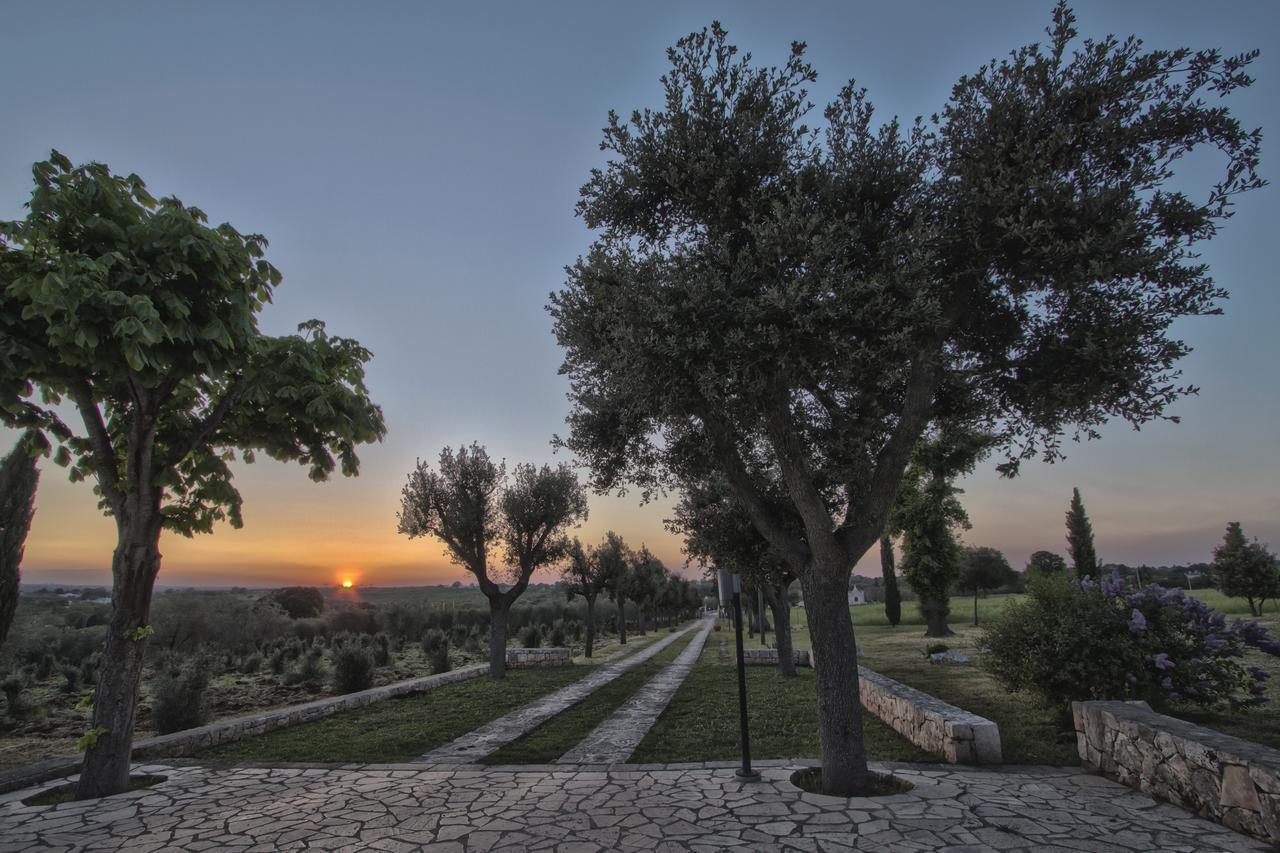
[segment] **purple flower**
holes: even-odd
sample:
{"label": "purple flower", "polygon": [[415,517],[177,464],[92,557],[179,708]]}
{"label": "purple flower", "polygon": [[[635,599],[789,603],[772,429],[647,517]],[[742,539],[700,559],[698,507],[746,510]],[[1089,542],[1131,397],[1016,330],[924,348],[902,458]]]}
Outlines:
{"label": "purple flower", "polygon": [[1132,610],[1128,626],[1130,632],[1136,634],[1146,630],[1147,626],[1147,622],[1145,616],[1136,608]]}
{"label": "purple flower", "polygon": [[1162,689],[1169,690],[1173,690],[1173,685],[1171,679],[1167,676],[1161,680],[1160,685]]}
{"label": "purple flower", "polygon": [[1168,654],[1164,652],[1156,654],[1153,663],[1157,669],[1164,670],[1175,668],[1175,663],[1169,659]]}

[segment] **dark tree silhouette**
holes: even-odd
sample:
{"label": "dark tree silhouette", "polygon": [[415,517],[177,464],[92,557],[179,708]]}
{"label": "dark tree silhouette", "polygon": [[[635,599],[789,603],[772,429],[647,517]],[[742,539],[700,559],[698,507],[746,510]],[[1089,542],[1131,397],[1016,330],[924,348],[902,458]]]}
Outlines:
{"label": "dark tree silhouette", "polygon": [[1068,549],[1077,578],[1098,578],[1100,573],[1099,563],[1094,544],[1092,527],[1085,510],[1078,488],[1073,488],[1073,495],[1066,518]]}
{"label": "dark tree silhouette", "polygon": [[25,542],[34,514],[34,503],[39,475],[35,458],[24,440],[20,440],[0,464],[0,647],[5,642],[15,614],[19,597],[20,571]]}

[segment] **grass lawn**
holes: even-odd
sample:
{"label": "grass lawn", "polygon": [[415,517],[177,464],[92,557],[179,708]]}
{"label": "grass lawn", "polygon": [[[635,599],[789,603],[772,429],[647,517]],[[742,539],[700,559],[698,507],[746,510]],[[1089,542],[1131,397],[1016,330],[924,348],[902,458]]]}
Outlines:
{"label": "grass lawn", "polygon": [[[640,763],[729,760],[740,758],[738,696],[731,632],[713,632],[699,661],[662,715],[639,746],[631,761]],[[802,667],[794,679],[781,679],[774,668],[757,666],[747,668],[748,711],[753,759],[815,758],[819,755],[813,671]],[[870,714],[864,716],[864,735],[871,760],[935,761],[939,759],[914,747]],[[719,638],[726,638],[727,663],[719,663]]]}
{"label": "grass lawn", "polygon": [[592,670],[582,665],[550,668],[509,670],[503,680],[497,682],[485,676],[450,684],[424,693],[391,699],[317,721],[222,745],[197,753],[196,758],[256,762],[341,762],[392,763],[410,760],[544,695],[576,681]]}
{"label": "grass lawn", "polygon": [[598,689],[581,702],[554,717],[530,733],[481,760],[483,764],[495,765],[510,764],[545,764],[552,763],[571,749],[584,737],[612,714],[634,693],[645,685],[680,654],[694,638],[692,634],[677,641],[652,658]]}

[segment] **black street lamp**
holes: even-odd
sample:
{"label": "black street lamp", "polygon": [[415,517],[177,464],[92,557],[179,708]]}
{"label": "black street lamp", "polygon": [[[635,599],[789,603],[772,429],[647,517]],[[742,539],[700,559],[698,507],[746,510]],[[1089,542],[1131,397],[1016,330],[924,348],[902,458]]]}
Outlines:
{"label": "black street lamp", "polygon": [[761,778],[760,773],[751,769],[744,652],[741,599],[741,584],[739,575],[720,570],[719,575],[721,600],[730,597],[735,623],[735,631],[740,719],[740,733],[742,757],[742,767],[734,773],[742,781],[755,781]]}

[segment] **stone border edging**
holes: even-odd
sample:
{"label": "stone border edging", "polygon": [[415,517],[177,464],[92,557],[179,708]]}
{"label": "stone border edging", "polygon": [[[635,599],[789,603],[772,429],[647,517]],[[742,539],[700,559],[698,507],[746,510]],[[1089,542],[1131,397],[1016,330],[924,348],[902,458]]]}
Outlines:
{"label": "stone border edging", "polygon": [[[282,728],[312,721],[398,696],[428,691],[447,684],[478,677],[489,669],[486,662],[443,673],[406,680],[340,696],[328,697],[297,705],[218,721],[203,726],[139,741],[133,745],[132,760],[136,761],[167,757],[183,757],[203,749]],[[0,793],[5,793],[78,772],[82,762],[81,755],[56,757],[31,765],[0,773]]]}
{"label": "stone border edging", "polygon": [[862,705],[905,738],[922,749],[942,755],[947,762],[954,764],[1002,764],[1002,755],[999,731],[995,722],[952,705],[859,665],[859,696]]}
{"label": "stone border edging", "polygon": [[1081,765],[1154,797],[1175,804],[1238,831],[1280,846],[1280,751],[1156,712],[1145,702],[1089,701],[1071,703]]}

